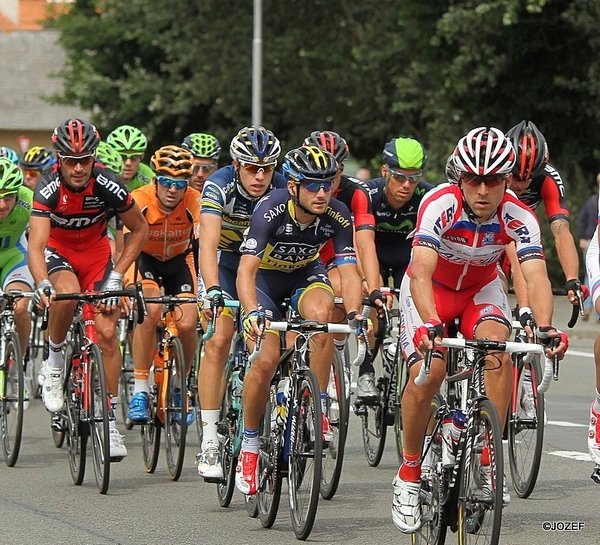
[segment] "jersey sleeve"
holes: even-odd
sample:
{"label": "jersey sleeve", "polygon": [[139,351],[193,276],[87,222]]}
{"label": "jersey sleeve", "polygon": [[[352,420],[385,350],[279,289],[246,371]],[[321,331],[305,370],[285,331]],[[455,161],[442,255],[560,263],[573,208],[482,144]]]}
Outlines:
{"label": "jersey sleeve", "polygon": [[368,191],[357,185],[357,187],[353,193],[351,203],[351,210],[354,220],[355,231],[366,230],[375,231],[375,220],[372,212],[371,201]]}
{"label": "jersey sleeve", "polygon": [[545,170],[546,176],[542,183],[541,194],[549,224],[559,219],[569,220],[569,212],[566,203],[564,185],[561,177],[558,171],[552,165],[547,165]]}
{"label": "jersey sleeve", "polygon": [[31,216],[50,218],[50,212],[56,207],[58,203],[60,182],[57,173],[52,173],[42,177],[36,186],[34,193]]}
{"label": "jersey sleeve", "polygon": [[[253,255],[262,259],[272,233],[279,223],[273,219],[271,208],[272,201],[268,198],[263,198],[257,205],[255,209],[241,247],[242,254],[249,255]],[[283,213],[278,208],[277,213]],[[285,209],[285,204],[280,206]]]}
{"label": "jersey sleeve", "polygon": [[222,217],[225,205],[226,196],[222,188],[215,182],[210,179],[205,182],[203,187],[201,203],[201,213],[214,214]]}
{"label": "jersey sleeve", "polygon": [[353,242],[353,229],[348,208],[342,203],[338,201],[330,202],[330,209],[334,212],[327,215],[333,220],[334,225],[333,244],[335,255],[335,261],[337,266],[357,263],[356,254]]}
{"label": "jersey sleeve", "polygon": [[454,191],[461,191],[455,186],[449,186],[430,193],[423,198],[417,214],[417,222],[412,246],[425,246],[439,252],[441,242],[441,237],[444,231],[453,225],[454,220],[459,210],[460,200]]}
{"label": "jersey sleeve", "polygon": [[502,217],[508,236],[512,238],[515,242],[516,250],[519,262],[522,263],[531,259],[545,259],[541,239],[541,233],[539,223],[535,213],[516,199],[512,198],[503,206]]}

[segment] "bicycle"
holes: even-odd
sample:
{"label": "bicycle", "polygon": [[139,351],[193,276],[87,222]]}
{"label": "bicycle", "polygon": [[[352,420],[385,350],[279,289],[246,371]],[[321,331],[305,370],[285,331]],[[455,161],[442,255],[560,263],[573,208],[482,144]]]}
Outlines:
{"label": "bicycle", "polygon": [[[55,301],[77,301],[77,305],[67,339],[65,343],[64,410],[54,415],[52,427],[57,436],[63,431],[67,444],[71,474],[74,484],[81,485],[85,475],[87,442],[90,436],[95,480],[101,494],[105,494],[108,489],[110,476],[110,463],[121,461],[118,457],[109,457],[109,421],[114,420],[115,416],[110,405],[106,384],[102,354],[98,344],[95,323],[96,310],[95,303],[104,300],[107,296],[135,298],[138,308],[143,307],[140,284],[134,289],[106,292],[69,293],[55,295]],[[45,331],[48,321],[48,309],[45,308],[41,327]],[[138,320],[143,318],[143,314],[138,312]],[[133,316],[133,303],[130,315]]]}
{"label": "bicycle", "polygon": [[12,290],[0,294],[0,418],[0,432],[2,436],[2,448],[5,461],[8,467],[12,467],[16,464],[20,450],[23,426],[24,403],[30,401],[25,396],[25,386],[24,365],[21,346],[16,331],[14,312],[14,305],[17,300],[24,297],[32,298],[34,293]]}
{"label": "bicycle", "polygon": [[38,383],[41,365],[45,358],[46,342],[44,334],[41,328],[42,317],[38,313],[32,302],[29,308],[31,323],[31,328],[28,345],[26,348],[24,356],[24,364],[26,379],[29,384],[30,395],[36,398],[41,398],[42,386]]}
{"label": "bicycle", "polygon": [[[162,318],[157,329],[157,347],[152,368],[155,382],[150,388],[149,397],[150,417],[147,423],[141,425],[141,434],[144,465],[147,473],[155,473],[160,446],[161,429],[165,429],[165,442],[168,473],[172,480],[178,480],[182,472],[187,432],[187,414],[190,403],[186,380],[186,369],[182,344],[177,331],[177,317],[175,307],[182,304],[197,304],[197,297],[165,296],[143,298],[146,303],[154,303],[164,305]],[[179,387],[175,378],[179,376]]]}
{"label": "bicycle", "polygon": [[128,413],[129,404],[133,395],[134,385],[134,371],[131,346],[129,335],[133,328],[133,321],[129,319],[124,318],[119,321],[118,332],[118,336],[119,344],[122,360],[121,370],[119,378],[119,403],[121,407],[121,415],[125,426],[127,430],[131,430],[134,424],[129,420]]}
{"label": "bicycle", "polygon": [[[306,320],[271,322],[268,329],[281,332],[292,331],[297,334],[293,345],[285,350],[279,359],[276,373],[271,383],[269,399],[259,428],[260,446],[258,465],[259,475],[258,491],[255,498],[262,527],[269,528],[274,524],[279,505],[283,478],[288,479],[290,512],[294,533],[299,540],[306,540],[311,533],[316,515],[320,490],[323,451],[321,406],[319,386],[314,372],[309,368],[310,352],[309,344],[311,336],[318,333],[338,333],[343,334],[356,333],[347,325],[315,322]],[[254,353],[248,357],[251,362],[259,356],[260,338]],[[362,344],[358,354],[363,356],[366,349]]]}
{"label": "bicycle", "polygon": [[[437,393],[432,400],[421,460],[422,467],[420,495],[422,527],[410,536],[413,544],[444,544],[448,526],[454,532],[458,530],[459,545],[470,543],[489,543],[495,545],[499,542],[502,512],[503,490],[503,458],[502,435],[496,410],[485,394],[484,372],[487,358],[497,352],[544,354],[542,345],[527,343],[493,341],[486,339],[443,338],[440,345],[448,348],[444,394]],[[425,382],[430,367],[432,353],[428,351],[414,383],[418,386]],[[462,423],[457,432],[458,437],[450,437],[448,427],[452,427],[452,421]]]}

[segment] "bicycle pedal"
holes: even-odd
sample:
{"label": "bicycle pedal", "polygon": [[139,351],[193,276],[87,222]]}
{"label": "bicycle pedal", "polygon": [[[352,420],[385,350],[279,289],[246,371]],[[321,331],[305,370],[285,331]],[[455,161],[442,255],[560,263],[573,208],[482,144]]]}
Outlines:
{"label": "bicycle pedal", "polygon": [[597,484],[600,484],[600,465],[596,465],[591,475],[591,479]]}
{"label": "bicycle pedal", "polygon": [[124,458],[123,456],[117,457],[110,456],[110,462],[112,463],[117,462],[121,462]]}
{"label": "bicycle pedal", "polygon": [[201,477],[203,478],[205,483],[216,484],[225,484],[226,480],[224,478],[208,477]]}
{"label": "bicycle pedal", "polygon": [[353,409],[356,416],[366,416],[367,414],[367,410],[365,406],[362,404],[356,403],[353,405]]}

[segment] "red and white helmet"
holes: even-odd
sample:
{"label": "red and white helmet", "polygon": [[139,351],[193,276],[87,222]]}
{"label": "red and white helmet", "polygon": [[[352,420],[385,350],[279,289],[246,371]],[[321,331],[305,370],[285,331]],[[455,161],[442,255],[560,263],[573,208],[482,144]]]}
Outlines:
{"label": "red and white helmet", "polygon": [[453,153],[453,161],[458,175],[471,174],[482,176],[501,174],[509,174],[515,164],[516,156],[514,149],[510,141],[501,130],[491,127],[478,127],[470,131],[467,135],[460,139]]}

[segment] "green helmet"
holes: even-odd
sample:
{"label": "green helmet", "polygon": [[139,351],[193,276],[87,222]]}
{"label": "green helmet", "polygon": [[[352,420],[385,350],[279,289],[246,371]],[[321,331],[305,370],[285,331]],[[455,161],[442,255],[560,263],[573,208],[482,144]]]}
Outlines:
{"label": "green helmet", "polygon": [[147,149],[147,137],[137,128],[129,125],[123,125],[113,130],[108,136],[106,142],[112,147],[120,153],[127,152],[135,152],[141,154]]}
{"label": "green helmet", "polygon": [[108,169],[120,176],[123,172],[124,164],[122,157],[117,150],[102,140],[96,150],[96,159]]}
{"label": "green helmet", "polygon": [[218,140],[213,135],[202,133],[192,133],[184,138],[182,146],[190,151],[195,158],[207,158],[217,160],[220,158],[221,147]]}
{"label": "green helmet", "polygon": [[7,158],[3,157],[0,160],[0,192],[5,193],[17,192],[23,184],[23,173],[19,166]]}
{"label": "green helmet", "polygon": [[427,159],[427,155],[423,146],[417,140],[410,138],[401,137],[393,139],[385,145],[383,152],[382,163],[391,168],[412,169],[422,170],[425,166]]}

